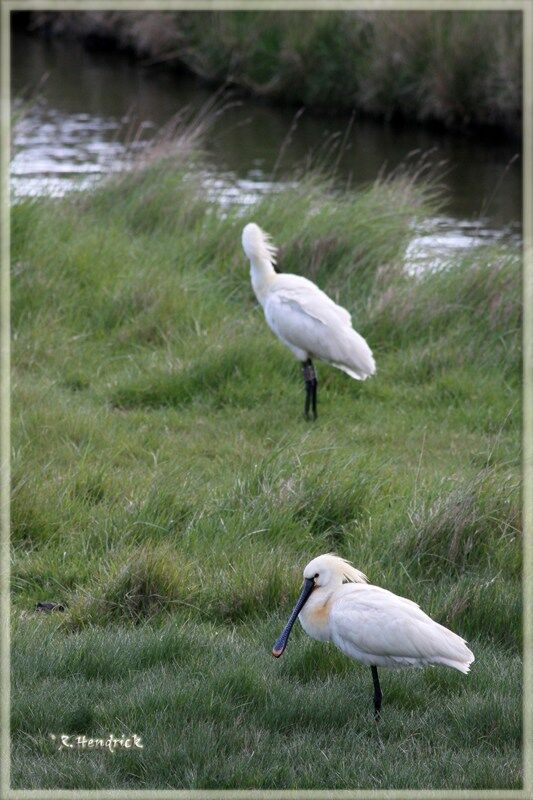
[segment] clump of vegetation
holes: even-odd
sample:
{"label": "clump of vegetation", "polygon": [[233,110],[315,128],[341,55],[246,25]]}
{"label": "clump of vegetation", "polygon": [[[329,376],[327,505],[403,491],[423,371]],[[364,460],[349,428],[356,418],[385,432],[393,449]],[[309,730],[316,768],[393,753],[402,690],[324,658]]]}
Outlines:
{"label": "clump of vegetation", "polygon": [[425,498],[422,504],[410,513],[411,529],[402,545],[405,552],[423,573],[435,575],[443,571],[450,573],[461,572],[486,559],[490,550],[492,565],[495,571],[504,571],[515,576],[521,560],[521,520],[518,484],[512,480],[502,480],[503,476],[498,472],[496,481],[492,470],[486,470],[463,485],[433,499]]}
{"label": "clump of vegetation", "polygon": [[34,14],[34,27],[61,35],[75,35],[93,45],[112,44],[169,64],[183,65],[209,83],[238,85],[258,97],[333,113],[355,110],[388,120],[396,118],[438,123],[447,127],[491,126],[519,135],[521,119],[522,39],[521,12],[505,11],[340,11],[226,12],[70,12]]}
{"label": "clump of vegetation", "polygon": [[[410,236],[436,208],[435,188],[399,175],[353,194],[334,196],[321,178],[311,176],[245,210],[228,209],[223,219],[205,195],[200,177],[178,153],[65,200],[25,200],[12,208],[13,348],[13,784],[19,788],[233,788],[346,788],[513,788],[521,785],[520,718],[521,577],[520,528],[520,255],[512,246],[476,249],[468,257],[416,278],[403,267]],[[469,678],[437,671],[392,673],[382,680],[388,701],[378,762],[373,723],[364,717],[358,667],[295,632],[283,664],[270,658],[270,648],[300,588],[302,568],[311,557],[332,550],[351,559],[373,582],[419,601],[434,617],[468,638],[477,658]],[[282,247],[279,268],[309,274],[353,313],[355,324],[374,349],[379,373],[363,385],[326,366],[318,366],[322,389],[319,421],[311,426],[298,416],[302,392],[300,367],[268,331],[252,294],[240,240],[242,225],[251,218],[265,227]],[[47,739],[48,732],[121,731],[126,727],[147,737],[145,751],[112,759],[103,753],[66,760]],[[39,600],[60,602],[67,610],[59,616],[30,613]],[[357,723],[357,764],[354,760],[354,718]]]}

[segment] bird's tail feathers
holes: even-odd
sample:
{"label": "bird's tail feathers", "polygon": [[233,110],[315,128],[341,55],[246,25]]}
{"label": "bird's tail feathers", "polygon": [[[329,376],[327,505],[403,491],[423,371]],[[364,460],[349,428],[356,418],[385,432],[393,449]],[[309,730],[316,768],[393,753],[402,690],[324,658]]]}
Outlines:
{"label": "bird's tail feathers", "polygon": [[376,370],[376,364],[371,350],[364,338],[352,329],[347,330],[347,338],[343,361],[332,361],[333,365],[343,371],[351,377],[357,380],[363,380],[375,374]]}
{"label": "bird's tail feathers", "polygon": [[474,655],[463,638],[436,622],[433,629],[438,633],[439,643],[439,658],[435,659],[434,663],[439,663],[453,668],[467,675],[471,665],[475,659]]}
{"label": "bird's tail feathers", "polygon": [[475,659],[472,653],[471,658],[469,657],[466,659],[461,661],[452,659],[445,658],[441,658],[435,659],[433,663],[439,664],[450,667],[459,671],[464,674],[468,674],[470,671],[471,665]]}
{"label": "bird's tail feathers", "polygon": [[367,371],[361,369],[356,371],[354,368],[349,367],[344,364],[332,362],[333,366],[341,370],[347,374],[354,379],[363,381],[375,374],[376,370],[374,363]]}
{"label": "bird's tail feathers", "polygon": [[244,227],[242,235],[242,245],[245,253],[249,260],[260,261],[265,261],[273,266],[276,264],[277,248],[272,244],[270,236],[265,232],[255,223],[249,223]]}

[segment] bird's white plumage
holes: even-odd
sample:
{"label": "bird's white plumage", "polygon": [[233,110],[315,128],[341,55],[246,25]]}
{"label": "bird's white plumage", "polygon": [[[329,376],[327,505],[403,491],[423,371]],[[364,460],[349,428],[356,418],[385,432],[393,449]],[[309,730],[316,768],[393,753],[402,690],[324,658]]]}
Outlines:
{"label": "bird's white plumage", "polygon": [[243,248],[251,264],[251,280],[256,295],[263,308],[268,325],[281,341],[287,346],[300,361],[315,358],[325,361],[342,370],[354,378],[363,380],[375,373],[375,363],[370,349],[364,338],[353,329],[351,316],[347,310],[338,305],[313,283],[302,276],[275,273],[274,267],[276,250],[270,242],[270,238],[253,222],[244,227],[242,239]]}
{"label": "bird's white plumage", "polygon": [[394,667],[440,664],[468,672],[470,652],[461,638],[434,621],[414,603],[376,586],[354,586],[344,586],[332,605],[330,616],[331,640],[347,655],[367,665]]}
{"label": "bird's white plumage", "polygon": [[437,664],[448,666],[467,674],[475,657],[462,638],[433,620],[414,602],[384,589],[364,582],[364,576],[354,578],[358,582],[342,583],[347,576],[345,560],[339,559],[335,566],[335,556],[329,555],[315,558],[304,570],[304,577],[314,577],[317,573],[316,586],[300,613],[299,618],[304,630],[315,639],[331,641],[348,656],[364,664],[387,667],[421,666]]}

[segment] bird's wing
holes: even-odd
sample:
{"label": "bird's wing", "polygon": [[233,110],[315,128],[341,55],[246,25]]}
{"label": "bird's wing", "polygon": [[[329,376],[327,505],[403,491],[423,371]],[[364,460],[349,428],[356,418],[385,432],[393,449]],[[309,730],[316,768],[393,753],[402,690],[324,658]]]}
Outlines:
{"label": "bird's wing", "polygon": [[342,650],[353,657],[363,653],[402,659],[412,659],[429,662],[435,658],[454,660],[464,659],[468,652],[463,639],[434,621],[420,609],[417,604],[379,587],[368,585],[358,585],[355,589],[345,592],[333,603],[330,614],[330,625],[333,642]]}
{"label": "bird's wing", "polygon": [[333,322],[351,327],[352,321],[350,313],[344,308],[335,303],[330,297],[309,280],[303,277],[289,274],[281,274],[277,280],[278,292],[285,302],[295,304],[305,313],[331,327]]}
{"label": "bird's wing", "polygon": [[[374,373],[375,366],[371,351],[366,342],[352,327],[350,314],[344,309],[336,304],[324,293],[308,280],[302,279],[298,283],[291,281],[277,281],[277,287],[270,291],[264,305],[265,316],[270,327],[283,342],[310,355],[331,363],[347,372],[354,378],[363,379]],[[293,278],[297,276],[285,276]]]}
{"label": "bird's wing", "polygon": [[304,307],[293,295],[282,291],[270,292],[264,306],[265,316],[270,328],[282,341],[290,347],[298,349],[304,353],[326,360],[331,360],[335,342],[331,341],[336,331],[334,319],[330,320],[330,326],[325,320],[325,314],[319,315]]}

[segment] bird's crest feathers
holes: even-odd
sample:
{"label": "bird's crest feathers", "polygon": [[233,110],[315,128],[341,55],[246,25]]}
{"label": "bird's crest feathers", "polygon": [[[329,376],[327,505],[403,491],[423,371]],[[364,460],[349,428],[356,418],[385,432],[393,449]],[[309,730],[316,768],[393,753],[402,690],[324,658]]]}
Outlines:
{"label": "bird's crest feathers", "polygon": [[308,570],[312,575],[316,571],[320,572],[324,568],[332,572],[342,575],[343,578],[349,582],[358,583],[367,583],[368,580],[365,574],[358,570],[348,561],[332,553],[328,553],[317,557],[307,565],[304,571],[304,576],[307,577]]}
{"label": "bird's crest feathers", "polygon": [[248,259],[258,261],[265,261],[273,266],[276,264],[277,248],[272,244],[270,235],[265,232],[255,223],[249,223],[244,227],[242,235],[242,245]]}

